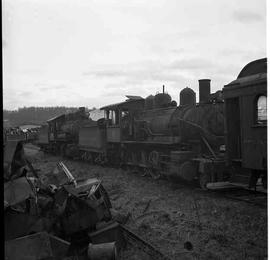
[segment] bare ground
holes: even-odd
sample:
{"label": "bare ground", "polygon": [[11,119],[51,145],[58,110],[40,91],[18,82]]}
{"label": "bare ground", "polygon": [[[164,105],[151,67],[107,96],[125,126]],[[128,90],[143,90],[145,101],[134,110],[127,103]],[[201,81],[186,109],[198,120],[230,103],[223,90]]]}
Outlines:
{"label": "bare ground", "polygon": [[[153,245],[171,259],[267,259],[267,210],[246,203],[208,195],[197,188],[175,183],[165,180],[154,180],[148,177],[143,177],[139,174],[132,173],[119,169],[105,168],[78,161],[72,161],[39,152],[29,146],[26,152],[32,159],[34,167],[40,169],[42,174],[49,174],[54,168],[58,161],[62,160],[75,177],[81,179],[95,177],[102,179],[104,187],[108,192],[114,209],[130,216],[126,225],[131,229]],[[142,259],[142,254],[136,255],[132,249],[125,252],[123,259]],[[188,240],[193,248],[189,250],[185,249],[184,245]]]}

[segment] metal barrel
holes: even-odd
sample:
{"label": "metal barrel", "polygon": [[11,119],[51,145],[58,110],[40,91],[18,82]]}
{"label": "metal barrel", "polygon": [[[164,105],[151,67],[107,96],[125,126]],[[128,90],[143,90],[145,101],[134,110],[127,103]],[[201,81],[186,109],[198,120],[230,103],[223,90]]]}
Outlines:
{"label": "metal barrel", "polygon": [[93,244],[89,243],[88,248],[88,258],[91,260],[116,260],[117,258],[117,252],[115,244],[115,242],[111,242],[109,243]]}

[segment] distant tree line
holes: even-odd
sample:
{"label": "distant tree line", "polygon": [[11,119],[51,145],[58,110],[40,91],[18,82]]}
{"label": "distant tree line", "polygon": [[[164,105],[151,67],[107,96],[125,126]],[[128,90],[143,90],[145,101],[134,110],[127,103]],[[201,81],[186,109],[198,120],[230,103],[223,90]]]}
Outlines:
{"label": "distant tree line", "polygon": [[70,107],[59,106],[55,107],[26,107],[20,108],[17,110],[12,111],[3,109],[3,116],[4,122],[5,122],[12,126],[17,126],[25,124],[36,124],[40,125],[45,124],[47,120],[56,116],[66,113],[74,112],[78,110],[78,108],[76,107]]}

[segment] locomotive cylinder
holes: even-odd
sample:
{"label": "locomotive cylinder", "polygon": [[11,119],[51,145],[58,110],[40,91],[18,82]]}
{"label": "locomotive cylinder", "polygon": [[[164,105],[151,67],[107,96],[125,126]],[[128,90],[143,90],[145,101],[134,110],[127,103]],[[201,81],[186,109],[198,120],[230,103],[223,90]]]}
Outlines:
{"label": "locomotive cylinder", "polygon": [[202,103],[207,103],[209,101],[210,95],[210,81],[212,80],[208,79],[202,79],[198,80],[199,82],[199,102]]}

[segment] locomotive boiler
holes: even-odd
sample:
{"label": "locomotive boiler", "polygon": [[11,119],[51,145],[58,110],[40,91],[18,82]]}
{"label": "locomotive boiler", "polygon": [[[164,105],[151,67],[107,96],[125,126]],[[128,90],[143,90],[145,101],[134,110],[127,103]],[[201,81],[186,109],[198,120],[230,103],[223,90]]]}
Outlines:
{"label": "locomotive boiler", "polygon": [[210,92],[207,100],[201,100],[197,105],[192,100],[191,101],[185,99],[185,95],[193,92],[194,96],[194,100],[196,98],[195,94],[190,88],[186,88],[179,93],[181,97],[180,106],[176,107],[169,103],[168,103],[166,107],[162,107],[155,105],[154,109],[145,109],[135,120],[137,123],[137,127],[135,135],[145,140],[158,142],[162,140],[172,141],[180,143],[200,138],[200,136],[204,136],[215,148],[220,142],[224,144],[224,125],[223,104],[222,100],[210,101]]}

